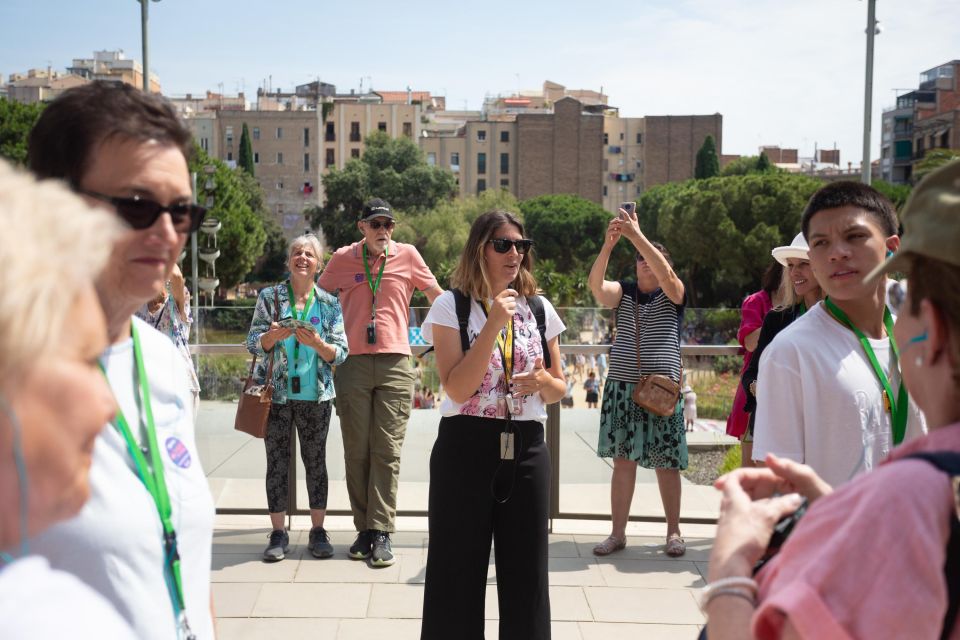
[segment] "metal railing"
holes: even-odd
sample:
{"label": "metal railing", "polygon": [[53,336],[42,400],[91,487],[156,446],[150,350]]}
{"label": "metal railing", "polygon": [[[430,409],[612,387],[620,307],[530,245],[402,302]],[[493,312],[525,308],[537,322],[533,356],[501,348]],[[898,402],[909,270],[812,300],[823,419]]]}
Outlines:
{"label": "metal railing", "polygon": [[[560,505],[560,427],[561,419],[560,402],[547,405],[547,421],[545,429],[545,437],[551,459],[551,474],[549,516],[551,531],[555,519],[585,520],[605,520],[610,518],[610,514],[563,511]],[[298,508],[296,475],[297,457],[297,438],[294,432],[295,427],[291,424],[290,451],[288,466],[288,517],[295,515],[309,515],[309,510]],[[739,347],[732,345],[681,345],[681,357],[699,357],[734,356],[738,354]],[[191,346],[192,353],[197,356],[251,355],[242,344],[200,344]],[[560,346],[561,353],[567,355],[585,354],[590,355],[609,354],[610,344],[569,344]],[[217,507],[217,513],[224,515],[268,515],[267,508],[227,507]],[[681,514],[680,522],[686,524],[716,524],[716,517],[688,517]],[[628,520],[636,522],[665,522],[663,516],[631,515]],[[395,514],[399,517],[428,517],[427,510],[401,510]],[[337,516],[352,516],[350,509],[328,509],[326,514]],[[420,355],[429,348],[424,346],[412,346],[413,355]]]}

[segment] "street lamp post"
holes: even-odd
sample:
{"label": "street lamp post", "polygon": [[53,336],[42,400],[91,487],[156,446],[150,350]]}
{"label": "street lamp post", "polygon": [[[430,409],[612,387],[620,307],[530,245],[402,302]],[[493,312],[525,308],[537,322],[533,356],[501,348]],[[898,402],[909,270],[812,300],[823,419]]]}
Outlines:
{"label": "street lamp post", "polygon": [[[143,73],[142,88],[145,93],[150,93],[149,84],[148,49],[148,4],[150,0],[137,0],[141,5],[141,20],[142,42],[142,55]],[[161,0],[151,0],[158,3]]]}
{"label": "street lamp post", "polygon": [[864,108],[863,151],[861,170],[861,181],[867,185],[871,185],[871,127],[872,105],[873,75],[874,42],[877,24],[875,17],[876,0],[868,0],[868,11],[866,33],[867,40],[866,49],[865,94]]}

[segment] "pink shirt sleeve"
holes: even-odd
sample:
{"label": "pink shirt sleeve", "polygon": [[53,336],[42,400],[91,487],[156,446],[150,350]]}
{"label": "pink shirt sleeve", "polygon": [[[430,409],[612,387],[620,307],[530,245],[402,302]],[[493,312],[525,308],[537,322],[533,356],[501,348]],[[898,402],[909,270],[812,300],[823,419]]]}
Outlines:
{"label": "pink shirt sleeve", "polygon": [[[949,528],[948,516],[953,502],[950,485],[944,474],[924,461],[906,460],[888,464],[841,487],[838,491],[814,504],[777,557],[758,575],[761,603],[753,619],[754,638],[778,638],[785,615],[803,638],[938,638],[948,602],[943,574]],[[955,629],[952,638],[960,637],[960,629]]]}
{"label": "pink shirt sleeve", "polygon": [[410,252],[410,273],[411,281],[415,288],[422,291],[433,287],[438,284],[435,277],[415,247],[409,245],[407,248]]}
{"label": "pink shirt sleeve", "polygon": [[344,271],[343,267],[345,259],[341,251],[337,251],[331,257],[322,270],[318,283],[321,288],[331,293],[336,294],[339,289],[345,285],[342,282]]}
{"label": "pink shirt sleeve", "polygon": [[768,294],[764,291],[760,291],[746,297],[741,308],[741,323],[737,335],[737,339],[741,346],[743,346],[745,337],[754,331],[761,328],[765,315],[769,312],[772,307],[772,303]]}

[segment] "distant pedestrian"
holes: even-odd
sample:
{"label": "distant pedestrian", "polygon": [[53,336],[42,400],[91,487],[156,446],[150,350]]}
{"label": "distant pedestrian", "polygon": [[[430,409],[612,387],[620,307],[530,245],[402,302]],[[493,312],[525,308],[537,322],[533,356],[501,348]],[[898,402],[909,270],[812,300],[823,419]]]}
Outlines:
{"label": "distant pedestrian", "polygon": [[582,385],[586,392],[586,400],[587,408],[597,408],[599,396],[599,383],[597,379],[595,371],[590,370],[587,379]]}
{"label": "distant pedestrian", "polygon": [[693,432],[695,423],[697,419],[697,404],[696,406],[697,395],[695,391],[688,385],[681,389],[684,397],[683,410],[686,432]]}

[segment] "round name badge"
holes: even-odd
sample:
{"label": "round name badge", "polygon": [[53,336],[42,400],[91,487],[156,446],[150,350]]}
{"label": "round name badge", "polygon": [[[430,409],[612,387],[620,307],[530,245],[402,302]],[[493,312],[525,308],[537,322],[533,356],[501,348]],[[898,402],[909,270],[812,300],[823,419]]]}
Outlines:
{"label": "round name badge", "polygon": [[169,437],[165,442],[165,447],[172,462],[177,466],[183,469],[189,468],[192,463],[192,458],[189,451],[182,441],[175,437]]}
{"label": "round name badge", "polygon": [[310,319],[310,323],[314,325],[316,325],[320,324],[320,318],[317,316],[312,316]]}

